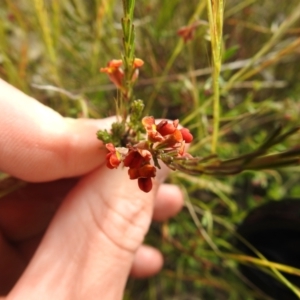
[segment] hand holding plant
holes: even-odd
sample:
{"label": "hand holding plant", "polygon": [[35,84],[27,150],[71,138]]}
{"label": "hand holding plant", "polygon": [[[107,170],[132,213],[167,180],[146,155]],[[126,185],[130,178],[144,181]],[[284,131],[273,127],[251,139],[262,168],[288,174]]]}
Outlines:
{"label": "hand holding plant", "polygon": [[[129,274],[140,277],[157,273],[162,264],[162,256],[157,250],[141,244],[152,219],[163,221],[180,210],[184,196],[185,208],[180,215],[158,227],[156,223],[145,241],[161,249],[165,255],[166,265],[158,280],[150,281],[147,289],[144,282],[129,282],[124,298],[167,297],[217,297],[260,299],[261,294],[242,284],[237,264],[243,263],[262,268],[290,288],[299,297],[299,289],[288,282],[286,274],[300,275],[297,268],[241,254],[231,242],[235,234],[235,227],[252,208],[270,199],[299,195],[299,123],[298,63],[300,5],[298,0],[282,2],[279,10],[272,1],[229,1],[217,0],[197,1],[188,6],[182,1],[159,1],[139,2],[134,15],[135,0],[124,0],[121,27],[114,23],[120,19],[120,7],[111,1],[52,1],[34,0],[34,5],[8,0],[2,3],[0,70],[1,76],[16,87],[49,105],[61,115],[41,105],[0,81],[2,106],[0,163],[3,172],[20,179],[1,178],[0,225],[3,241],[0,250],[1,254],[0,290],[4,296],[21,277],[8,299],[41,297],[36,292],[56,298],[67,299],[97,297],[112,299],[123,296],[124,284]],[[178,186],[159,184],[171,169],[169,180]],[[120,28],[124,50],[120,53]],[[114,96],[104,91],[117,88]],[[291,169],[274,170],[285,166],[295,166]],[[107,86],[105,75],[113,82]],[[66,120],[60,115],[77,118]],[[117,115],[108,119],[101,118],[108,115]]]}
{"label": "hand holding plant", "polygon": [[106,167],[107,160],[105,149],[99,150],[99,142],[93,133],[98,129],[109,129],[113,121],[112,118],[97,120],[64,118],[56,112],[0,80],[2,116],[0,120],[1,135],[0,169],[11,176],[1,181],[2,194],[0,204],[0,226],[1,230],[0,261],[0,295],[7,295],[6,299],[95,299],[101,294],[101,299],[121,299],[129,274],[136,277],[145,277],[156,274],[162,266],[163,261],[161,253],[153,247],[142,244],[152,219],[159,221],[163,221],[176,214],[181,208],[183,200],[179,187],[162,183],[168,171],[165,167],[157,175],[158,179],[149,193],[142,193],[134,182],[128,182],[126,170],[111,170]]}

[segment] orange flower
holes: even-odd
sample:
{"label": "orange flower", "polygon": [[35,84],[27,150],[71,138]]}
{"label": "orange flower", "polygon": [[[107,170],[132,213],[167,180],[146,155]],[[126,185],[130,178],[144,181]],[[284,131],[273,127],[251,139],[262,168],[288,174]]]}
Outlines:
{"label": "orange flower", "polygon": [[[124,72],[122,68],[121,67],[124,61],[120,60],[114,59],[109,62],[108,61],[107,67],[103,68],[100,68],[100,72],[107,73],[110,79],[116,86],[116,87],[121,88],[122,86],[124,76]],[[139,59],[140,58],[135,58],[133,62],[133,66],[134,72],[132,78],[133,83],[138,77],[139,71],[138,69],[144,64],[143,60]]]}
{"label": "orange flower", "polygon": [[113,144],[109,143],[105,145],[109,152],[106,156],[106,163],[107,167],[111,169],[118,168],[121,162],[121,157],[119,153],[116,150]]}
{"label": "orange flower", "polygon": [[118,88],[122,87],[122,83],[124,75],[124,73],[122,69],[121,70],[122,60],[116,60],[114,59],[109,62],[108,61],[107,67],[103,68],[100,69],[101,72],[106,73],[107,73],[110,79]]}
{"label": "orange flower", "polygon": [[139,75],[139,68],[143,66],[144,65],[144,61],[138,58],[135,58],[133,63],[133,67],[134,71],[131,79],[133,83],[134,82],[137,80],[137,79]]}
{"label": "orange flower", "polygon": [[134,68],[136,69],[142,67],[144,65],[144,61],[142,59],[136,58],[135,57],[133,64]]}
{"label": "orange flower", "polygon": [[[113,144],[109,143],[105,145],[109,152],[106,157],[107,159],[107,166],[112,169],[118,167],[122,161],[125,168],[128,167],[128,172],[129,178],[133,180],[137,179],[139,188],[145,192],[149,192],[152,188],[152,180],[156,175],[156,167],[160,168],[158,161],[159,158],[161,160],[172,169],[170,162],[172,162],[174,158],[180,158],[184,157],[188,158],[192,158],[192,156],[185,152],[185,144],[189,143],[193,140],[193,136],[187,128],[178,129],[179,124],[178,120],[171,121],[163,120],[156,124],[154,117],[150,116],[147,116],[142,119],[142,123],[147,133],[147,137],[134,145],[130,144],[125,148],[123,147],[115,148]],[[152,158],[154,163],[152,164]]]}
{"label": "orange flower", "polygon": [[177,129],[179,124],[179,120],[174,120],[172,123],[167,120],[161,120],[156,126],[154,117],[150,116],[142,118],[142,123],[147,133],[147,138],[149,142],[153,143],[157,143],[155,146],[156,149],[162,149],[167,147],[171,147],[175,149],[182,148],[179,144],[184,142],[189,143],[193,140],[193,136],[187,128]]}
{"label": "orange flower", "polygon": [[167,136],[166,137],[164,144],[166,144],[167,147],[172,147],[179,143],[181,143],[183,140],[183,138],[180,130],[176,129],[173,133]]}
{"label": "orange flower", "polygon": [[164,139],[161,134],[157,131],[154,117],[150,116],[149,116],[142,118],[142,123],[147,132],[148,138],[149,141],[153,143],[157,142],[161,142],[165,140]]}
{"label": "orange flower", "polygon": [[148,133],[148,131],[156,130],[155,120],[153,116],[147,116],[142,119],[142,123]]}

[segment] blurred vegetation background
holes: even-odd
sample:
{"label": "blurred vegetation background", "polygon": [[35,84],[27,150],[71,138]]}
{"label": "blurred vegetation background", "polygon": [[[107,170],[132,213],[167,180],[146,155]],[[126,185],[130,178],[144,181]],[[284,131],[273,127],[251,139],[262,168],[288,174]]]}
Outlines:
{"label": "blurred vegetation background", "polygon": [[[5,0],[0,2],[0,77],[66,116],[100,118],[114,115],[115,88],[104,74],[99,74],[99,68],[104,66],[112,59],[120,59],[122,50],[122,32],[120,22],[123,13],[121,0]],[[191,176],[176,172],[170,175],[169,181],[180,185],[185,195],[186,203],[184,210],[174,219],[163,224],[153,224],[146,241],[162,249],[165,257],[165,267],[157,277],[145,280],[129,280],[125,299],[221,299],[272,299],[259,290],[253,287],[239,271],[238,263],[249,263],[235,247],[233,242],[236,228],[252,209],[271,200],[278,201],[285,197],[300,197],[300,168],[296,166],[291,168],[250,172],[228,177]],[[231,158],[256,149],[279,124],[287,129],[299,124],[300,102],[300,7],[299,0],[227,0],[225,4],[223,42],[223,57],[220,81],[221,103],[220,135],[217,152],[221,158]],[[203,156],[211,154],[212,114],[212,65],[210,39],[206,6],[206,1],[154,0],[139,0],[136,4],[134,25],[136,29],[136,56],[145,61],[135,88],[135,98],[145,100],[147,113],[158,117],[177,118],[194,133],[196,138],[190,149],[192,155]],[[193,38],[185,42],[177,33],[181,27],[197,23]],[[281,151],[298,144],[298,137],[294,136],[274,147],[273,151]]]}

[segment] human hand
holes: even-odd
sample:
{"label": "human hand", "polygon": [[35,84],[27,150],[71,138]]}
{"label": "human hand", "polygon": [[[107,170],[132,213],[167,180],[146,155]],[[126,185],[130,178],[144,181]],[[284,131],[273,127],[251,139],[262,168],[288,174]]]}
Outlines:
{"label": "human hand", "polygon": [[156,220],[164,220],[178,212],[182,205],[182,195],[176,186],[161,184],[167,173],[165,169],[159,172],[152,191],[147,194],[139,190],[135,181],[129,181],[126,169],[110,170],[105,167],[106,150],[100,149],[101,144],[96,138],[96,130],[110,127],[111,119],[97,120],[67,119],[0,80],[0,105],[1,109],[0,128],[0,169],[4,172],[30,183],[5,196],[0,199],[0,295],[8,294],[5,299],[99,299],[121,299],[127,279],[129,274],[139,277],[152,275],[159,271],[162,265],[162,256],[157,250],[141,244],[148,230],[152,217]]}

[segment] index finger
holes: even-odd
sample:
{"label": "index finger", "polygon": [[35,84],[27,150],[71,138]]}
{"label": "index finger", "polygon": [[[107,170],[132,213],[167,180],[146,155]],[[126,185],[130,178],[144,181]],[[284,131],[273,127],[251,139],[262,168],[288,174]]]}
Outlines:
{"label": "index finger", "polygon": [[82,175],[94,169],[105,161],[105,150],[101,150],[101,143],[96,137],[96,133],[98,129],[108,128],[112,122],[112,118],[100,120],[63,118],[61,115],[18,90],[7,83],[0,79],[0,105],[1,109],[0,114],[0,170],[11,175],[27,181],[37,182],[53,180],[61,178]]}

